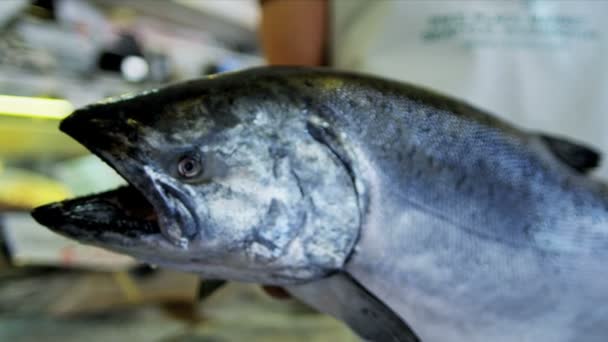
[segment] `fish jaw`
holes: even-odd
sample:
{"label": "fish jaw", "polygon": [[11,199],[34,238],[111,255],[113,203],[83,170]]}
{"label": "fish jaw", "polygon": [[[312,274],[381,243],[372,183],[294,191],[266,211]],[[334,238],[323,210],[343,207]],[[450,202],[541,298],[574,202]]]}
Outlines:
{"label": "fish jaw", "polygon": [[105,247],[110,245],[131,246],[138,240],[145,236],[161,235],[155,212],[149,203],[142,197],[140,193],[131,186],[126,186],[116,189],[97,194],[49,204],[35,208],[32,212],[33,218],[39,223],[59,234],[72,239]]}
{"label": "fish jaw", "polygon": [[159,219],[154,208],[142,194],[132,184],[101,193],[85,196],[45,205],[35,208],[31,214],[38,223],[58,234],[85,244],[95,246],[134,257],[141,262],[197,273],[203,276],[224,279],[227,275],[212,269],[205,273],[204,257],[200,257],[193,263],[192,251],[169,241],[161,231]]}

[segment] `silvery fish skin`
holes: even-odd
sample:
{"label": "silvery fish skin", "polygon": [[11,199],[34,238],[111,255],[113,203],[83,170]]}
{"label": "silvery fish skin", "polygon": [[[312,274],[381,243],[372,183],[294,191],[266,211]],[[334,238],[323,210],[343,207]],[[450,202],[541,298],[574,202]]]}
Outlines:
{"label": "silvery fish skin", "polygon": [[[293,294],[348,323],[359,335],[372,340],[429,341],[605,341],[608,336],[608,278],[604,275],[608,258],[608,187],[583,173],[597,163],[597,155],[586,148],[561,139],[524,131],[459,101],[413,86],[356,74],[321,69],[264,67],[177,84],[160,90],[112,99],[79,110],[62,122],[61,128],[115,168],[133,187],[41,207],[33,213],[37,221],[74,239],[131,255],[145,262],[201,274],[205,277],[285,286]],[[180,176],[179,165],[185,159],[199,164],[195,177]],[[349,301],[341,292],[356,297]]]}

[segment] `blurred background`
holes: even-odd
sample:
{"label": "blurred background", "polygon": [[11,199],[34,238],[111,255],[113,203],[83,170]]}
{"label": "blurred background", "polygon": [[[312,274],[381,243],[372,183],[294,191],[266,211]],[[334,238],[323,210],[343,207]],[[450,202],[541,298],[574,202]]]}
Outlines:
{"label": "blurred background", "polygon": [[[203,0],[0,0],[0,341],[67,341],[125,339],[160,341],[352,341],[356,338],[341,324],[292,300],[281,301],[265,295],[259,287],[232,283],[212,293],[215,283],[191,275],[156,269],[123,256],[68,241],[37,225],[29,216],[29,209],[42,204],[116,187],[124,182],[111,169],[57,129],[59,121],[75,108],[111,96],[158,87],[167,83],[265,64],[325,66],[356,71],[417,84],[466,101],[526,130],[540,131],[588,145],[605,155],[608,150],[608,49],[608,0],[559,1],[555,0]],[[608,180],[608,163],[602,163],[591,176]]]}
{"label": "blurred background", "polygon": [[152,88],[171,82],[263,64],[256,31],[260,14],[259,3],[254,0],[1,0],[0,8],[0,341],[97,341],[118,340],[175,341],[354,341],[353,336],[339,323],[290,300],[280,301],[268,297],[256,286],[230,284],[205,300],[199,300],[200,279],[192,275],[154,269],[126,257],[64,239],[37,225],[29,216],[29,209],[42,204],[115,187],[124,182],[111,169],[57,129],[59,121],[75,108],[110,96]]}

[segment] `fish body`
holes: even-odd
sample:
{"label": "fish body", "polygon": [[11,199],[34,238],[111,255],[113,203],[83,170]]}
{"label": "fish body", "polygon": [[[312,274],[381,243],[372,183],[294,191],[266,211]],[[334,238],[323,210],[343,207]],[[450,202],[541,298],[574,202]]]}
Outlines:
{"label": "fish body", "polygon": [[608,255],[608,187],[585,173],[599,161],[596,152],[573,142],[519,129],[463,102],[415,86],[357,74],[322,69],[263,67],[182,83],[135,96],[112,99],[79,110],[63,121],[61,128],[111,165],[132,185],[128,188],[45,206],[36,210],[33,217],[53,230],[78,240],[128,254],[146,262],[196,273],[206,277],[283,286],[295,296],[341,319],[365,339],[376,341],[605,341],[608,335],[608,277],[604,277]]}

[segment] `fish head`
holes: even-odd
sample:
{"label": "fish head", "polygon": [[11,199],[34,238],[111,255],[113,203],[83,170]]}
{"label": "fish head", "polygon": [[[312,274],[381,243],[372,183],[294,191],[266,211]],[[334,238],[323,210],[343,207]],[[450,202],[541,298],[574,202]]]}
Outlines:
{"label": "fish head", "polygon": [[54,231],[80,241],[130,255],[144,262],[195,273],[212,278],[283,285],[319,277],[341,268],[356,242],[359,225],[358,202],[352,179],[341,161],[326,147],[316,141],[306,130],[305,108],[282,95],[278,90],[236,75],[188,82],[131,97],[107,100],[78,110],[62,121],[60,129],[77,140],[111,166],[128,182],[129,186],[104,193],[65,201],[37,208],[33,213],[34,218]]}

